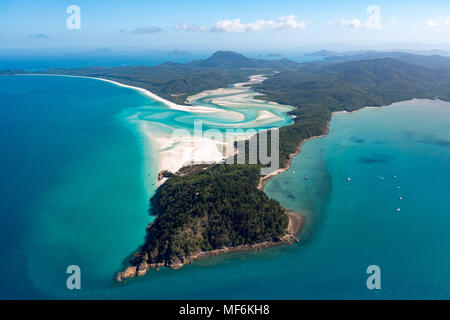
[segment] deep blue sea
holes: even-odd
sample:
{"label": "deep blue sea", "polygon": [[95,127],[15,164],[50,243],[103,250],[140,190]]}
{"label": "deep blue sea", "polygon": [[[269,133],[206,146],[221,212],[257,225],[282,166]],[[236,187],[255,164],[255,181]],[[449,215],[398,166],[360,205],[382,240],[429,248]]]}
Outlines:
{"label": "deep blue sea", "polygon": [[[161,104],[135,91],[92,79],[20,76],[0,78],[0,275],[0,299],[26,298],[167,299],[385,299],[450,298],[450,205],[448,198],[450,187],[450,104],[439,101],[417,100],[399,103],[385,108],[367,108],[351,114],[338,113],[333,116],[328,136],[306,142],[300,155],[294,158],[291,169],[269,181],[263,190],[286,207],[304,214],[308,220],[300,244],[284,246],[261,251],[231,254],[198,261],[179,270],[150,271],[144,278],[130,281],[124,286],[114,285],[114,273],[122,269],[124,260],[141,244],[149,221],[148,200],[155,188],[147,182],[155,175],[142,137],[134,125],[125,119],[129,112],[138,108],[162,108]],[[82,273],[82,289],[71,291],[66,288],[66,267],[73,264],[79,265]],[[368,290],[366,267],[377,264],[381,270],[381,290]]]}
{"label": "deep blue sea", "polygon": [[[164,62],[185,63],[195,60],[208,58],[213,52],[187,52],[175,50],[171,52],[130,52],[110,51],[106,49],[97,51],[74,53],[53,53],[45,52],[32,54],[19,52],[7,53],[0,53],[0,70],[9,69],[35,71],[46,70],[52,68],[71,68],[94,67],[98,66],[107,67],[132,66],[141,65],[152,66],[164,63]],[[242,52],[251,58],[264,59],[279,59],[286,58],[299,63],[321,60],[324,57],[307,56],[297,53],[290,53],[282,55],[267,55],[249,52]]]}
{"label": "deep blue sea", "polygon": [[170,55],[163,53],[154,53],[150,52],[140,53],[127,53],[111,52],[104,54],[100,54],[93,52],[92,54],[86,53],[59,54],[55,53],[51,54],[46,52],[33,54],[15,52],[13,53],[6,53],[0,54],[0,70],[5,69],[26,70],[31,71],[46,70],[52,68],[76,68],[101,66],[106,67],[112,67],[136,65],[141,65],[154,66],[168,61],[176,63],[184,63],[198,59],[203,59],[207,57],[207,53],[178,54]]}

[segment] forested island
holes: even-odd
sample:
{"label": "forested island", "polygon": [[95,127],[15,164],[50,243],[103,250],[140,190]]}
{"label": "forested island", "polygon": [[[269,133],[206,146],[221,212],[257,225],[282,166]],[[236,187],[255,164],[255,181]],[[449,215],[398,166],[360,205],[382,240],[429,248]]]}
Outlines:
{"label": "forested island", "polygon": [[156,269],[166,266],[177,269],[194,260],[223,253],[269,247],[274,245],[296,241],[295,234],[299,231],[302,221],[300,216],[291,213],[290,219],[278,202],[270,198],[262,191],[256,188],[260,178],[259,166],[253,165],[195,165],[191,167],[186,167],[170,177],[157,191],[151,200],[151,213],[157,217],[148,229],[145,243],[130,261],[132,266],[118,276],[118,281],[136,273],[143,274],[151,267]]}
{"label": "forested island", "polygon": [[[323,61],[301,64],[286,60],[265,60],[251,59],[232,52],[217,52],[210,58],[185,64],[166,63],[153,67],[135,67],[60,69],[48,70],[44,73],[66,74],[105,78],[147,89],[173,102],[185,103],[186,97],[203,91],[227,86],[231,83],[245,81],[249,75],[260,74],[270,75],[263,83],[254,85],[253,89],[262,94],[257,98],[294,106],[290,114],[295,116],[292,124],[279,129],[280,145],[280,167],[285,168],[304,140],[325,134],[333,111],[354,111],[367,106],[382,106],[415,98],[439,99],[450,101],[450,59],[445,57],[390,53],[379,53],[370,56],[362,54],[328,58]],[[293,227],[294,214],[289,218],[278,202],[268,197],[257,186],[261,187],[260,165],[239,165],[217,164],[182,168],[178,173],[164,173],[168,180],[161,185],[150,201],[150,214],[155,215],[155,220],[147,229],[146,240],[130,261],[131,266],[117,276],[117,280],[145,274],[148,269],[164,266],[178,268],[198,258],[232,251],[253,249],[292,241],[299,228]],[[301,225],[302,221],[297,221],[296,226]]]}

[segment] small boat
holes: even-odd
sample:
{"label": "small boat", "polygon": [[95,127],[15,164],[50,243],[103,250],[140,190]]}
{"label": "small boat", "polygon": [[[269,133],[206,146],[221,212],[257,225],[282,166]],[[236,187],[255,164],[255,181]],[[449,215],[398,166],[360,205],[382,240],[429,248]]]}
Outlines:
{"label": "small boat", "polygon": [[351,178],[349,177],[348,176],[347,181],[351,181]]}
{"label": "small boat", "polygon": [[400,186],[395,187],[398,189],[400,189]]}
{"label": "small boat", "polygon": [[396,179],[398,177],[394,175],[393,178]]}
{"label": "small boat", "polygon": [[399,208],[397,208],[396,211],[399,212],[402,210]]}
{"label": "small boat", "polygon": [[400,200],[404,199],[400,196],[399,199]]}
{"label": "small boat", "polygon": [[292,173],[294,176],[295,172],[295,171],[293,171]]}
{"label": "small boat", "polygon": [[307,180],[310,178],[307,176],[305,176],[304,179]]}

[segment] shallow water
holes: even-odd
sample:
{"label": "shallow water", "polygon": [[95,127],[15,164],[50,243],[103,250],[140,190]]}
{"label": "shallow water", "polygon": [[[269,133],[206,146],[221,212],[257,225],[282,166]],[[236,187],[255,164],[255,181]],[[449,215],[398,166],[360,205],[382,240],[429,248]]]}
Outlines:
{"label": "shallow water", "polygon": [[[308,280],[297,282],[303,290],[297,297],[309,298],[448,298],[450,294],[450,237],[450,205],[446,199],[450,186],[450,104],[438,101],[415,100],[396,104],[383,108],[368,108],[352,114],[334,114],[328,136],[312,140],[305,144],[301,154],[294,160],[290,171],[276,177],[267,184],[265,191],[290,209],[306,212],[310,220],[304,238],[304,256],[297,260],[299,272],[308,276]],[[372,264],[380,266],[382,277],[382,290],[374,292],[365,288],[366,268]]]}
{"label": "shallow water", "polygon": [[125,125],[116,115],[125,106],[142,106],[150,103],[147,99],[130,90],[123,90],[103,82],[86,79],[47,77],[0,77],[0,94],[2,103],[0,122],[2,155],[0,192],[1,198],[1,271],[5,276],[1,283],[0,297],[15,298],[65,297],[67,293],[65,286],[67,265],[78,264],[84,270],[83,275],[87,290],[92,282],[101,287],[110,286],[113,272],[121,266],[122,259],[136,248],[136,243],[144,238],[142,226],[148,223],[147,208],[147,192],[143,186],[143,164],[144,160],[138,135]]}
{"label": "shallow water", "polygon": [[[166,122],[170,126],[189,128],[196,117],[183,111],[173,110],[135,91],[95,80],[57,77],[1,77],[0,82],[1,113],[0,122],[0,145],[2,149],[0,172],[0,252],[0,272],[6,276],[0,283],[0,298],[118,298],[131,299],[300,298],[446,298],[450,296],[449,205],[446,199],[449,189],[450,107],[448,103],[421,100],[401,103],[383,109],[367,109],[351,114],[335,114],[331,123],[329,136],[305,142],[302,153],[293,160],[291,169],[269,181],[264,191],[290,209],[299,211],[307,216],[307,229],[302,233],[300,245],[278,247],[258,252],[238,253],[198,261],[179,270],[150,271],[143,279],[130,281],[126,286],[114,286],[113,279],[124,259],[142,243],[146,225],[150,220],[147,202],[155,187],[153,183],[157,170],[152,149],[136,126],[139,121]],[[65,288],[65,268],[71,264],[80,265],[82,272],[82,291],[70,291]],[[372,264],[380,265],[382,273],[382,291],[369,291],[366,287],[366,267]],[[233,120],[210,117],[211,126]],[[257,118],[244,110],[247,124]]]}
{"label": "shallow water", "polygon": [[[216,127],[226,131],[227,125],[244,126],[260,129],[290,123],[291,119],[285,114],[271,123],[260,124],[256,119],[260,109],[269,110],[275,106],[260,102],[246,110],[226,109],[214,104],[208,106],[221,110],[208,116],[171,109],[135,90],[93,79],[51,76],[0,77],[0,97],[2,104],[0,121],[2,156],[0,169],[1,227],[1,273],[10,275],[1,283],[0,298],[39,298],[43,297],[66,298],[102,297],[110,294],[115,273],[123,269],[123,261],[143,243],[146,225],[153,219],[148,215],[148,199],[155,192],[158,169],[158,152],[147,139],[146,133],[159,136],[181,128],[192,132],[195,119],[209,120],[203,124],[205,129]],[[73,293],[66,288],[66,267],[73,264],[81,266],[83,291]],[[242,114],[239,120],[227,116],[234,113]],[[248,88],[241,91],[253,100]],[[279,106],[287,111],[292,108]]]}

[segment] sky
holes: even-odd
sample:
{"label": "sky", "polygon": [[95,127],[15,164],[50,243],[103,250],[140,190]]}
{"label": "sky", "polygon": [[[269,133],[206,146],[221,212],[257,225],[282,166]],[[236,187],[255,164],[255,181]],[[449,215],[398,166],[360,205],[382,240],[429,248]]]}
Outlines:
{"label": "sky", "polygon": [[[310,46],[321,46],[325,48],[325,44],[347,44],[357,46],[375,46],[387,43],[426,43],[435,45],[450,42],[450,0],[429,0],[425,1],[409,0],[386,1],[382,0],[317,0],[313,1],[295,0],[278,0],[274,1],[258,0],[187,0],[165,1],[139,0],[52,0],[0,0],[0,52],[13,49],[26,51],[41,50],[69,50],[107,48],[121,48],[155,50],[249,50],[270,52],[291,51]],[[76,11],[67,9],[71,5],[76,5]],[[81,15],[76,15],[78,8]]]}

